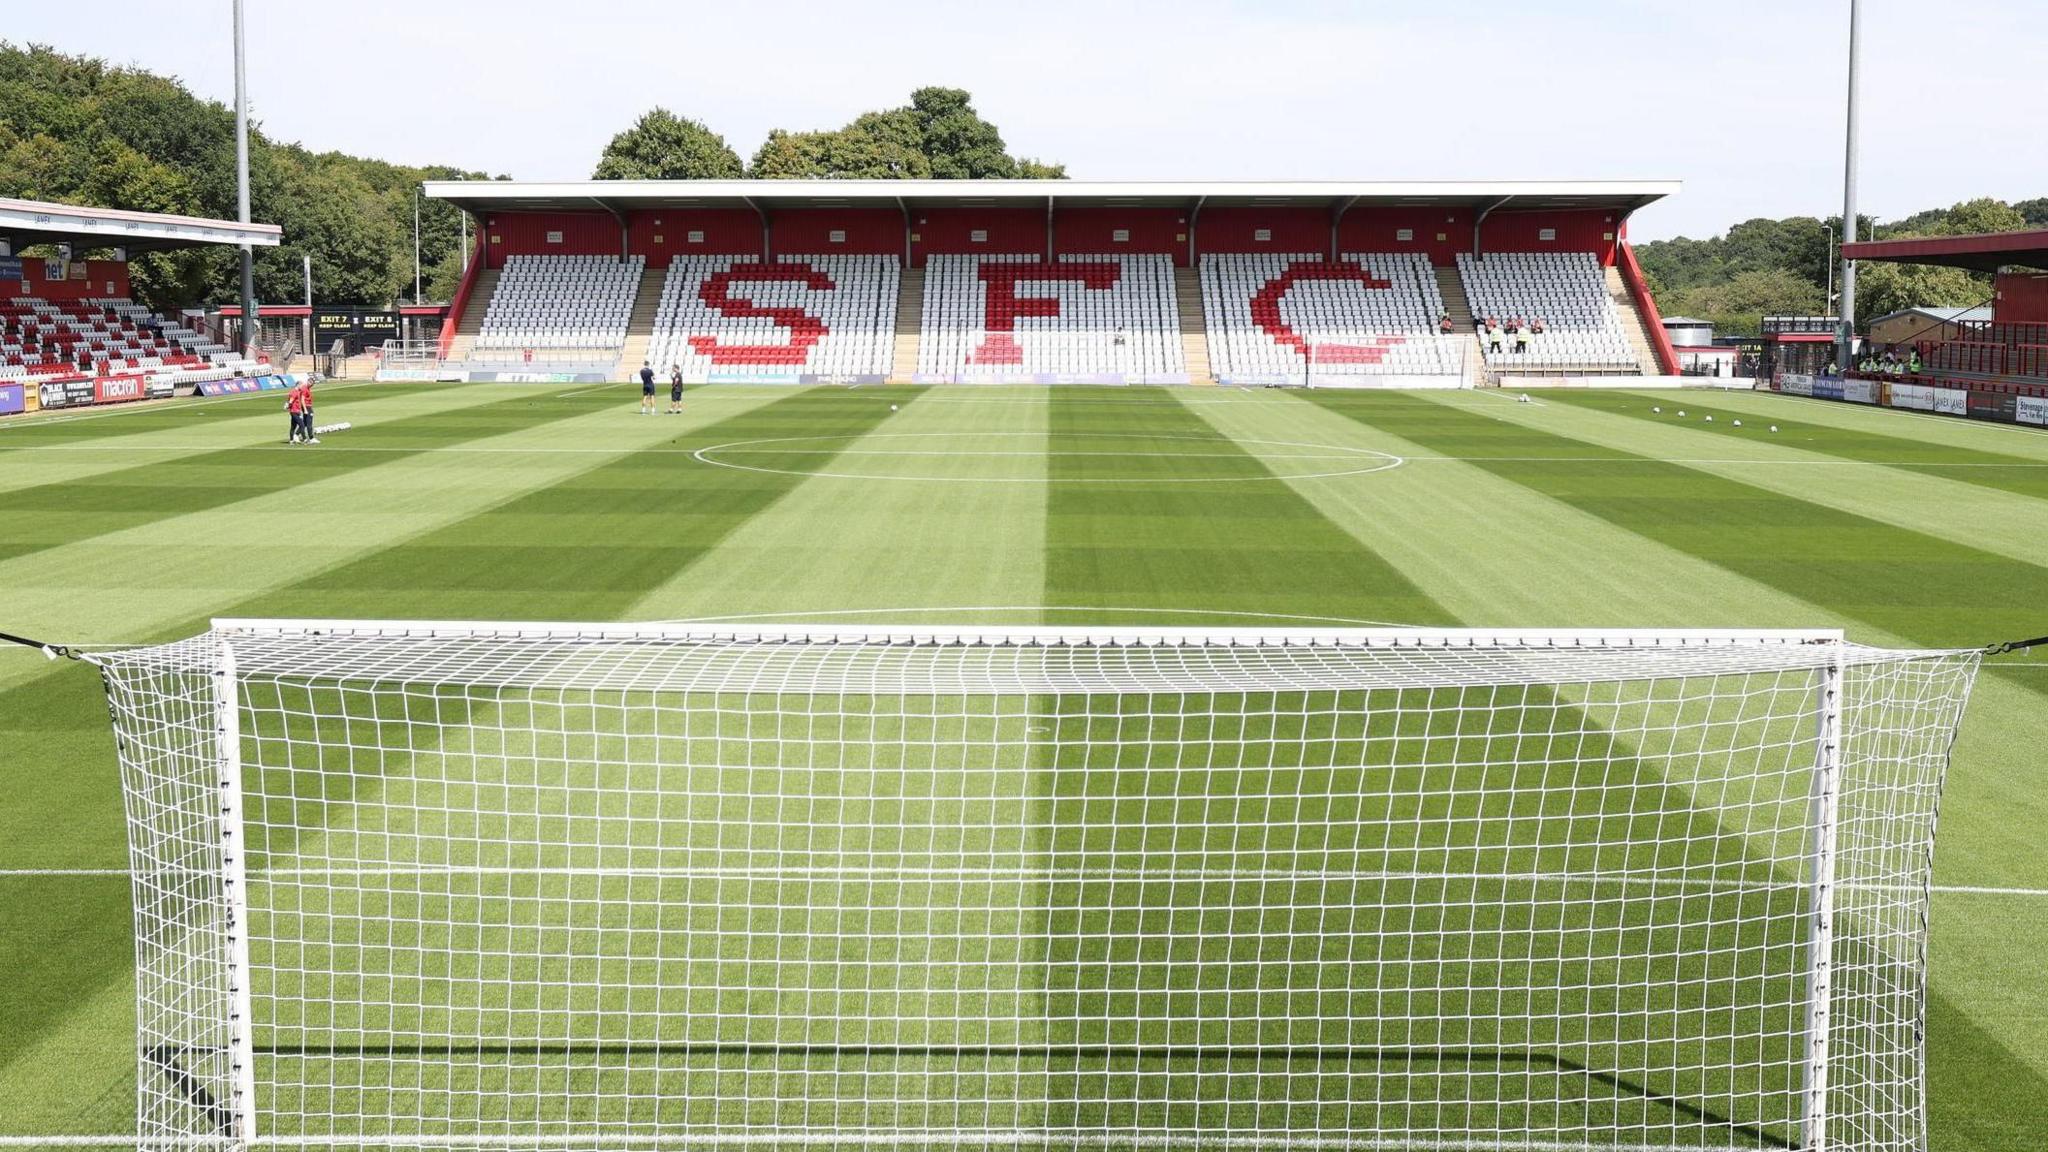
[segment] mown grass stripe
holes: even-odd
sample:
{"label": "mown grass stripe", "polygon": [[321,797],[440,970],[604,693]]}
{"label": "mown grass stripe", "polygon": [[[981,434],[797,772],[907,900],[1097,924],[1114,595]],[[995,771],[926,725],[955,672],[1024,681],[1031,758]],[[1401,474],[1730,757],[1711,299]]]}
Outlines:
{"label": "mown grass stripe", "polygon": [[[1682,428],[1716,440],[1754,444],[1759,427],[1776,426],[1785,445],[1842,459],[1888,467],[2035,498],[2048,499],[2048,463],[2037,458],[1936,443],[1788,416],[1771,418],[1765,425],[1747,408],[1723,406],[1696,392],[1687,392],[1681,397],[1661,397],[1594,390],[1560,390],[1547,398],[1557,403],[1613,414],[1668,427],[1677,423],[1676,410],[1682,406],[1689,414]],[[1747,419],[1745,427],[1735,427],[1735,421]]]}
{"label": "mown grass stripe", "polygon": [[[1278,481],[1263,464],[1182,404],[1136,405],[1082,390],[1055,391],[1050,403],[1045,603],[1052,606],[1173,608],[1199,615],[1204,608],[1336,616],[1398,622],[1451,623],[1450,616],[1390,565]],[[1154,455],[1108,456],[1067,453],[1119,451]]]}
{"label": "mown grass stripe", "polygon": [[[2039,628],[2040,605],[2048,602],[2048,571],[1930,535],[1807,502],[1696,468],[1635,455],[1419,395],[1317,393],[1310,401],[1471,464],[1680,551],[1925,646],[1969,646]],[[1960,616],[1945,599],[1967,600],[1974,610]]]}
{"label": "mown grass stripe", "polygon": [[326,445],[253,453],[245,447],[225,447],[19,489],[5,494],[8,515],[0,521],[0,562],[166,519],[240,503],[289,488],[347,474],[439,448],[516,431],[533,423],[526,398],[514,392],[472,408],[425,412],[374,425],[380,441],[392,451],[369,453],[325,450]]}

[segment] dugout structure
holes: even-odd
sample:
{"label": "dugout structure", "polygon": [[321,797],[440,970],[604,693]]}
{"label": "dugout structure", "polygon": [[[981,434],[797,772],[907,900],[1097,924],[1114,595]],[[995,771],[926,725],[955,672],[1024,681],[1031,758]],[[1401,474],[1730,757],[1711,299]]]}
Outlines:
{"label": "dugout structure", "polygon": [[1978,654],[1862,648],[1831,632],[1384,632],[626,626],[224,621],[191,641],[100,655],[120,744],[138,923],[138,1138],[145,1147],[542,1149],[772,1147],[1907,1149],[1924,1147],[1924,942],[1936,801]]}

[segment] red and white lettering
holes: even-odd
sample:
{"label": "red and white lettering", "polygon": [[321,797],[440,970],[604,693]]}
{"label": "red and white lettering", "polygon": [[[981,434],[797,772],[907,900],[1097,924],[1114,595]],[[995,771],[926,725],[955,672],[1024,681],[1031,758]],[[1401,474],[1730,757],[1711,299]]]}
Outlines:
{"label": "red and white lettering", "polygon": [[[1390,280],[1376,278],[1355,260],[1305,260],[1292,263],[1276,277],[1266,282],[1251,298],[1250,311],[1255,324],[1279,345],[1291,348],[1306,358],[1312,353],[1308,340],[1285,321],[1281,309],[1282,301],[1297,284],[1314,281],[1352,282],[1371,290],[1383,290],[1392,287]],[[1405,342],[1402,337],[1377,337],[1370,344],[1347,343],[1318,343],[1312,349],[1314,361],[1325,363],[1375,364],[1383,361],[1388,347]]]}
{"label": "red and white lettering", "polygon": [[1018,287],[1023,284],[1077,283],[1089,290],[1106,291],[1118,284],[1123,272],[1121,263],[1072,261],[1046,264],[982,263],[976,271],[983,285],[985,303],[984,340],[966,361],[972,365],[1024,364],[1024,352],[1013,337],[1017,319],[1055,317],[1061,315],[1061,302],[1057,296],[1018,296]]}
{"label": "red and white lettering", "polygon": [[734,284],[791,282],[820,293],[834,291],[838,286],[829,276],[806,263],[787,262],[772,264],[738,264],[707,277],[697,293],[704,304],[719,314],[735,319],[765,317],[789,332],[788,343],[763,345],[728,345],[709,335],[692,335],[687,338],[691,348],[717,365],[740,364],[806,365],[811,351],[830,330],[822,319],[796,307],[769,307],[730,293]]}

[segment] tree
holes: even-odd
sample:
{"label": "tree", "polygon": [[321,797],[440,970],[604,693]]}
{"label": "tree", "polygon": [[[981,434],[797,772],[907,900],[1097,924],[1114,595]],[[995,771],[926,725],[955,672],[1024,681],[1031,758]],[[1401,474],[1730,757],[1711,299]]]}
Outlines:
{"label": "tree", "polygon": [[1865,328],[1876,318],[1913,307],[1971,307],[1988,303],[1993,292],[1987,280],[1966,270],[1939,266],[1868,262],[1860,262],[1858,269],[1857,321]]}
{"label": "tree", "polygon": [[2017,202],[2013,205],[2014,210],[2020,213],[2028,228],[2041,228],[2048,227],[2048,196]]}
{"label": "tree", "polygon": [[657,107],[642,115],[632,127],[614,136],[604,150],[593,174],[594,179],[645,180],[739,179],[745,174],[739,158],[723,139],[700,122],[676,116],[665,108]]}
{"label": "tree", "polygon": [[1064,166],[1032,160],[1016,160],[1006,153],[1000,132],[973,110],[970,93],[957,89],[929,87],[914,92],[909,106],[863,114],[841,129],[809,132],[772,131],[754,157],[749,172],[753,177],[775,179],[1065,178]]}
{"label": "tree", "polygon": [[1721,283],[1702,285],[1669,294],[1659,307],[1668,314],[1698,316],[1712,321],[1718,334],[1756,334],[1762,316],[1776,314],[1808,315],[1820,312],[1822,289],[1786,268],[1746,270]]}

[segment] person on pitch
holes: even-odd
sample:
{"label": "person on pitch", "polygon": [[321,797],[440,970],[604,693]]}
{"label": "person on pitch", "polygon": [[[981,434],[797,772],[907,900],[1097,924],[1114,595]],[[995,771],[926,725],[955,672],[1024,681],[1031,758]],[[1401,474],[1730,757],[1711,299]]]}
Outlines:
{"label": "person on pitch", "polygon": [[300,443],[305,403],[305,399],[300,388],[295,386],[288,392],[285,405],[289,418],[290,425],[287,444],[295,445]]}
{"label": "person on pitch", "polygon": [[655,414],[655,373],[651,366],[651,362],[644,361],[639,373],[642,389],[640,414]]}
{"label": "person on pitch", "polygon": [[314,415],[314,396],[312,379],[310,375],[298,385],[302,398],[301,426],[304,442],[317,445],[320,441],[316,433]]}
{"label": "person on pitch", "polygon": [[670,398],[667,413],[672,414],[679,414],[682,410],[683,376],[678,365],[672,363],[669,370]]}

